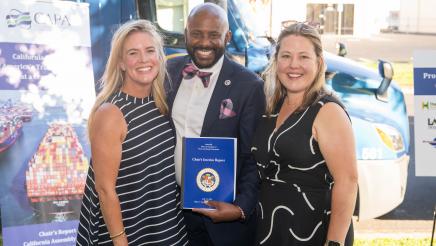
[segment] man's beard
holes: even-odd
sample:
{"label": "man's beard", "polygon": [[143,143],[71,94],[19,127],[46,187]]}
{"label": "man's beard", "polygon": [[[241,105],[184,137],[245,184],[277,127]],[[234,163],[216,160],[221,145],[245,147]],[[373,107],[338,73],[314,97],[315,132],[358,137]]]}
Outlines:
{"label": "man's beard", "polygon": [[[187,51],[192,60],[196,66],[200,69],[205,68],[209,68],[216,64],[220,58],[221,58],[225,51],[225,49],[223,48],[215,48],[193,47],[189,47],[187,44]],[[195,52],[198,50],[209,50],[213,52],[214,54],[214,58],[212,62],[210,64],[204,65],[199,64],[199,63],[195,56]]]}

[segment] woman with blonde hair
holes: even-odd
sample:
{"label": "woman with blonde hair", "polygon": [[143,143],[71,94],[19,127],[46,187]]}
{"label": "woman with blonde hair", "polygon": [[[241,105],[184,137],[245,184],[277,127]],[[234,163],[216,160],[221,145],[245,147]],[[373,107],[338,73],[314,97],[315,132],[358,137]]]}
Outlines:
{"label": "woman with blonde hair", "polygon": [[351,220],[357,195],[357,173],[354,138],[350,121],[341,103],[325,87],[325,65],[320,37],[315,28],[303,23],[297,23],[283,29],[279,36],[276,51],[267,70],[264,74],[267,103],[267,112],[259,124],[254,139],[252,151],[257,161],[261,182],[259,208],[258,245],[330,245],[352,245],[352,231]]}
{"label": "woman with blonde hair", "polygon": [[77,245],[187,245],[184,222],[179,205],[179,195],[175,180],[175,170],[173,157],[175,142],[174,132],[170,124],[163,85],[166,72],[162,40],[155,28],[148,20],[134,20],[126,23],[119,27],[113,36],[109,58],[101,81],[102,90],[98,96],[89,118],[88,129],[92,156],[83,198],[77,238]]}

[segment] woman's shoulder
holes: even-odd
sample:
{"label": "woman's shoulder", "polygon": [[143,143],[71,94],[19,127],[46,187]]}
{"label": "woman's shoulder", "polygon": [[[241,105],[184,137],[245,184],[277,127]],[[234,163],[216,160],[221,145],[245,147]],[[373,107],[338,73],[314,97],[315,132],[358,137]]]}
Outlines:
{"label": "woman's shoulder", "polygon": [[331,105],[336,105],[337,107],[345,109],[339,98],[330,92],[328,91],[323,91],[325,92],[320,92],[318,95],[308,106],[301,109],[301,112],[306,115],[305,117],[310,119],[315,120],[315,118],[319,118],[319,115],[321,111],[325,111],[325,107],[328,103],[330,109]]}
{"label": "woman's shoulder", "polygon": [[334,96],[328,95],[319,100],[320,107],[318,112],[316,116],[314,124],[320,123],[324,125],[334,124],[332,125],[350,124],[348,123],[344,123],[350,121],[349,115],[346,111],[344,106],[340,100]]}
{"label": "woman's shoulder", "polygon": [[312,110],[315,117],[318,117],[319,113],[323,111],[327,111],[329,112],[338,110],[341,111],[347,115],[346,109],[344,105],[341,101],[340,98],[331,92],[327,92],[322,95],[318,97],[312,105]]}
{"label": "woman's shoulder", "polygon": [[322,106],[328,103],[334,103],[345,109],[345,107],[338,96],[337,96],[332,92],[328,92],[319,97],[318,101],[317,99],[317,103],[318,103]]}
{"label": "woman's shoulder", "polygon": [[119,108],[115,105],[111,103],[106,102],[99,106],[95,112],[92,126],[90,132],[92,136],[99,136],[105,138],[104,136],[111,135],[117,135],[124,136],[125,131],[126,133],[127,126],[122,113]]}
{"label": "woman's shoulder", "polygon": [[95,122],[97,125],[102,124],[107,124],[120,123],[124,118],[122,113],[118,106],[114,104],[109,102],[104,103],[98,107],[95,113]]}

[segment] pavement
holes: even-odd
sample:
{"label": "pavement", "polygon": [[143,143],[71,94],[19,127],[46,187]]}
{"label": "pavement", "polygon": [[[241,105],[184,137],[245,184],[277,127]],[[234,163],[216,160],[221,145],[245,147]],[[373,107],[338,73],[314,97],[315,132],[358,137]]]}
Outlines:
{"label": "pavement", "polygon": [[[411,131],[411,159],[409,167],[408,185],[405,198],[401,205],[389,213],[385,215],[375,219],[360,221],[355,217],[353,219],[356,239],[391,238],[431,238],[433,223],[433,210],[436,203],[436,177],[416,177],[414,170],[414,144],[413,133],[414,127],[413,123],[414,107],[413,86],[401,88],[404,93]],[[322,35],[322,40],[324,49],[332,53],[336,53],[336,43],[340,41],[346,45],[348,53],[346,57],[358,61],[371,60],[375,61],[381,59],[393,62],[413,62],[413,52],[416,50],[436,50],[436,35],[396,34],[392,33],[375,35],[368,37],[360,37],[344,35],[340,36],[336,35]]]}
{"label": "pavement", "polygon": [[374,219],[363,221],[358,222],[356,218],[353,219],[355,234],[355,238],[358,239],[388,238],[430,238],[432,230],[432,220],[396,220]]}

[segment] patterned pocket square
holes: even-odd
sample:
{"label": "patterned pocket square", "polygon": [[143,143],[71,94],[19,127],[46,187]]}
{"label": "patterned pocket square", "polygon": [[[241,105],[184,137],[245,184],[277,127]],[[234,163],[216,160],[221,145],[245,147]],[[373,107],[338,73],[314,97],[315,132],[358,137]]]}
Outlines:
{"label": "patterned pocket square", "polygon": [[233,103],[231,99],[224,99],[221,103],[220,108],[220,112],[219,119],[225,119],[230,118],[236,116],[236,114],[233,110]]}

